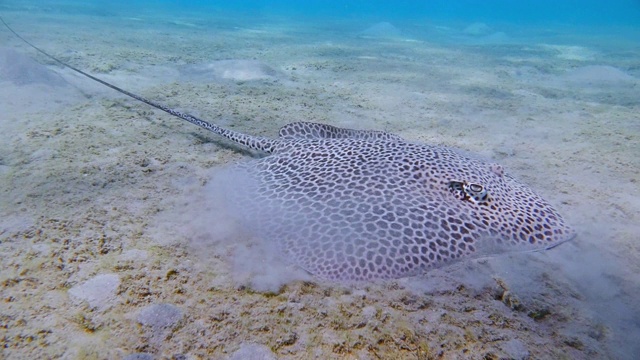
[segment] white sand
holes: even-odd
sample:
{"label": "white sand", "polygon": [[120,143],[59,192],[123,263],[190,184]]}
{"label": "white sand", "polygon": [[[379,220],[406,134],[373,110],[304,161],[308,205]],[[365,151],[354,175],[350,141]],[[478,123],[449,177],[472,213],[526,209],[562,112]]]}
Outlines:
{"label": "white sand", "polygon": [[[0,261],[0,336],[4,358],[116,358],[145,352],[159,358],[224,358],[236,352],[269,358],[265,346],[281,359],[472,358],[599,359],[631,357],[632,341],[639,336],[640,241],[640,129],[639,70],[628,65],[640,58],[638,47],[603,48],[577,43],[554,44],[525,38],[523,46],[467,46],[431,42],[426,32],[420,41],[361,38],[356,34],[372,24],[317,24],[246,19],[230,27],[228,18],[181,17],[179,22],[137,14],[128,18],[70,16],[46,13],[29,14],[18,10],[2,14],[20,33],[53,54],[118,86],[225,126],[255,135],[276,136],[279,126],[302,119],[355,128],[387,130],[412,140],[455,147],[496,160],[555,204],[580,233],[575,241],[550,251],[462,263],[418,278],[353,286],[289,280],[269,261],[253,265],[252,272],[237,274],[244,258],[255,262],[256,252],[238,256],[240,239],[224,239],[214,244],[196,229],[185,228],[186,218],[208,205],[198,201],[213,169],[248,156],[211,134],[120,95],[51,63],[3,30],[0,34],[1,43],[36,58],[69,82],[63,93],[45,85],[19,85],[6,81],[0,85]],[[236,78],[184,81],[178,71],[186,66],[233,59],[251,60],[260,65]],[[139,325],[134,314],[158,303],[175,305],[184,314],[176,327],[161,335]],[[117,289],[105,289],[109,306],[94,297],[72,301],[79,287],[108,275],[118,275]],[[256,278],[268,288],[286,283],[274,293],[259,293],[250,287]],[[590,56],[568,56],[564,49],[582,49]],[[408,32],[419,39],[421,26]],[[608,81],[611,74],[625,81]]]}

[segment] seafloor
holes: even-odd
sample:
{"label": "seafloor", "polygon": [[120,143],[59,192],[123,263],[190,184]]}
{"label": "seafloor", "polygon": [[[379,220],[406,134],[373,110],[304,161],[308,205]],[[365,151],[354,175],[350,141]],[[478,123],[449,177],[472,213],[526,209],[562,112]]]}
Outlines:
{"label": "seafloor", "polygon": [[241,132],[274,137],[283,124],[303,120],[362,129],[388,130],[413,141],[456,147],[495,161],[550,200],[579,231],[576,239],[553,250],[470,261],[431,272],[417,278],[358,285],[320,282],[285,264],[275,255],[231,235],[221,210],[207,204],[207,185],[214,170],[228,163],[246,161],[251,155],[205,131],[109,90],[41,56],[3,28],[0,36],[0,359],[137,359],[632,359],[640,347],[640,276],[640,43],[634,29],[612,28],[610,33],[567,27],[527,27],[422,21],[375,25],[380,19],[327,20],[236,14],[95,13],[39,7],[2,6],[0,15],[21,35],[66,62],[128,90]]}

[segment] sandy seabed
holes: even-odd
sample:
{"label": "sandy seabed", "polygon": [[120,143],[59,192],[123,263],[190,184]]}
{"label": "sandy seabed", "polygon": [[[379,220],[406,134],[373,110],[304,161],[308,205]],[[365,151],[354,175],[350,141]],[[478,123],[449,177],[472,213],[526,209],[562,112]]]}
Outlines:
{"label": "sandy seabed", "polygon": [[636,340],[640,335],[640,194],[640,48],[630,38],[567,29],[517,28],[422,22],[375,26],[375,21],[318,21],[260,16],[245,18],[209,14],[105,16],[6,8],[1,15],[23,36],[62,60],[125,89],[230,128],[253,135],[276,136],[281,125],[302,120],[353,128],[386,130],[413,141],[456,147],[495,161],[550,200],[580,232],[576,240],[546,252],[504,256],[461,263],[411,279],[352,285],[320,282],[272,259],[262,259],[252,246],[238,247],[239,239],[208,239],[206,225],[189,222],[206,210],[203,193],[214,169],[253,156],[216,136],[125,97],[53,63],[4,30],[0,32],[0,262],[0,358],[139,359],[401,359],[633,359],[639,350]]}

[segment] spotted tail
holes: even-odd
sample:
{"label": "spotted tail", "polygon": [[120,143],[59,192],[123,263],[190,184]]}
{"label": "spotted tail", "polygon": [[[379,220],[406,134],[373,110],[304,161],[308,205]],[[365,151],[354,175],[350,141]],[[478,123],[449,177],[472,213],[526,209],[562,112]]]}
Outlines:
{"label": "spotted tail", "polygon": [[93,76],[62,61],[42,50],[25,39],[17,33],[0,17],[0,20],[11,33],[42,54],[62,65],[80,74],[134,99],[140,101],[174,116],[205,129],[211,131],[228,139],[251,149],[269,153],[273,153],[277,141],[269,138],[252,136],[223,128],[189,114],[180,112],[163,105],[147,99],[143,97],[120,88],[105,81]]}

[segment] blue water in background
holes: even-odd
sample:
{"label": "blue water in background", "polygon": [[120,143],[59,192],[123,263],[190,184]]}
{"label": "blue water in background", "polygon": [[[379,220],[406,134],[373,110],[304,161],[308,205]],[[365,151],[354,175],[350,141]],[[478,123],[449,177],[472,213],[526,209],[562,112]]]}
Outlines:
{"label": "blue water in background", "polygon": [[456,39],[445,36],[435,27],[442,26],[451,29],[464,29],[472,23],[482,23],[506,36],[507,41],[523,44],[544,42],[549,44],[574,45],[580,44],[601,50],[609,46],[637,49],[640,43],[640,0],[556,0],[521,1],[499,0],[486,1],[476,0],[450,1],[443,0],[421,1],[324,1],[320,0],[298,1],[272,0],[207,1],[203,0],[179,1],[118,0],[106,2],[90,2],[73,0],[42,3],[37,1],[5,1],[0,3],[0,11],[4,8],[31,11],[29,7],[52,14],[97,16],[107,19],[142,17],[149,18],[153,17],[183,19],[212,29],[225,23],[228,27],[239,26],[272,25],[287,26],[291,35],[298,28],[309,35],[310,26],[314,36],[329,36],[352,35],[380,22],[388,22],[402,30],[403,36],[423,41],[456,44]]}
{"label": "blue water in background", "polygon": [[[267,1],[238,0],[234,1],[208,1],[202,0],[180,1],[131,1],[118,0],[106,2],[89,2],[83,1],[73,2],[51,2],[51,6],[58,10],[65,11],[75,7],[98,12],[122,14],[131,11],[140,13],[165,10],[179,16],[189,12],[230,11],[252,14],[312,17],[365,18],[391,21],[414,20],[467,21],[502,22],[526,24],[552,24],[590,26],[640,26],[640,0],[617,0],[613,1],[595,0],[543,0],[529,1],[495,0],[490,1],[476,0],[455,1],[441,0],[419,1],[373,1],[369,0],[345,1],[326,1],[322,0],[294,1],[277,0]],[[14,2],[18,4],[26,2]]]}
{"label": "blue water in background", "polygon": [[172,11],[197,11],[223,9],[258,14],[307,16],[312,17],[336,17],[341,18],[350,17],[395,20],[411,20],[428,18],[444,20],[485,21],[501,21],[514,23],[541,24],[610,25],[623,25],[640,26],[640,0],[618,0],[614,1],[594,0],[590,1],[582,0],[548,0],[526,1],[498,0],[487,1],[481,0],[451,1],[444,0],[420,1],[324,1],[320,0],[294,1],[277,0],[269,1],[151,1],[123,1],[119,0],[95,5],[107,9],[166,9]]}
{"label": "blue water in background", "polygon": [[431,1],[323,1],[319,0],[307,1],[281,1],[247,1],[221,2],[201,1],[179,2],[172,1],[156,3],[173,7],[191,9],[223,8],[242,11],[319,16],[354,17],[366,17],[395,20],[426,18],[446,20],[493,21],[536,23],[549,23],[556,22],[586,25],[640,25],[640,1],[628,0],[608,1],[562,0],[558,1],[550,0],[525,1],[499,0],[486,1],[480,0],[454,1],[441,0]]}

